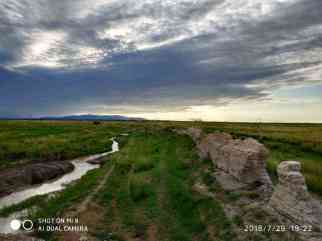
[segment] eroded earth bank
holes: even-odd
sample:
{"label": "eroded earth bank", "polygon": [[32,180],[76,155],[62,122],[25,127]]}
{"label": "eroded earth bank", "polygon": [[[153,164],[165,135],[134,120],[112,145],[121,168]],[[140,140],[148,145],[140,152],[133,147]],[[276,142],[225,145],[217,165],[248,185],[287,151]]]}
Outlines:
{"label": "eroded earth bank", "polygon": [[[238,196],[229,202],[222,199],[226,215],[232,219],[238,217],[239,221],[244,226],[236,225],[234,229],[240,240],[252,240],[254,233],[260,238],[271,240],[292,240],[315,241],[322,240],[322,206],[319,200],[312,197],[307,188],[304,177],[301,172],[301,165],[299,161],[285,160],[280,163],[277,168],[278,179],[277,185],[273,186],[271,179],[266,170],[266,162],[269,152],[265,147],[256,140],[252,138],[240,139],[235,139],[230,135],[226,133],[217,132],[204,135],[200,129],[194,128],[190,128],[186,130],[180,130],[179,133],[188,135],[193,139],[196,144],[200,158],[211,160],[216,170],[212,171],[213,181],[218,182],[223,190],[230,195]],[[207,191],[208,187],[198,182],[200,192],[209,192],[208,195],[218,195]]]}

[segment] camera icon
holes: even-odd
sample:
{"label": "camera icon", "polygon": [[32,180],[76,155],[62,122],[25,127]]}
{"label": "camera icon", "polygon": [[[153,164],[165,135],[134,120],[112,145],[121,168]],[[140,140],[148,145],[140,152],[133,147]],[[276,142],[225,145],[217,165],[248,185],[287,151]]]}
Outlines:
{"label": "camera icon", "polygon": [[34,225],[32,221],[32,220],[27,219],[23,221],[22,224],[22,228],[26,231],[30,231],[32,230]]}
{"label": "camera icon", "polygon": [[30,231],[32,230],[34,225],[32,221],[32,220],[27,219],[22,221],[17,219],[15,219],[10,222],[10,226],[13,231],[17,231],[22,228],[22,229],[26,231]]}

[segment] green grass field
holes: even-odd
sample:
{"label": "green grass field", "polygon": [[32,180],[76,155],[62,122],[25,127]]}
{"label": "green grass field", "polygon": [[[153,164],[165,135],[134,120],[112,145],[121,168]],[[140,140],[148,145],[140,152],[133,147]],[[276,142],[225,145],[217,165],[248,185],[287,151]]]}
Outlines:
{"label": "green grass field", "polygon": [[276,167],[279,162],[283,160],[299,160],[302,164],[302,169],[305,175],[310,191],[322,194],[322,124],[277,124],[255,123],[223,123],[201,122],[160,122],[156,121],[146,122],[103,122],[99,125],[95,125],[91,122],[53,121],[0,121],[0,167],[12,166],[22,162],[56,160],[64,160],[105,151],[110,142],[109,138],[123,132],[131,132],[139,130],[158,130],[168,128],[183,128],[194,126],[202,128],[205,132],[220,131],[224,131],[232,134],[237,137],[254,137],[266,145],[271,150],[271,155],[267,163],[268,170],[273,177],[276,175]]}
{"label": "green grass field", "polygon": [[[129,133],[129,136],[119,136],[121,151],[112,155],[102,168],[91,171],[75,184],[51,198],[46,196],[36,197],[14,206],[1,210],[0,215],[7,215],[15,211],[37,206],[32,213],[33,218],[59,216],[89,195],[107,171],[114,167],[113,171],[100,192],[96,194],[95,199],[100,211],[98,224],[90,232],[99,240],[105,240],[107,236],[112,240],[130,240],[137,237],[147,240],[181,240],[185,241],[196,240],[204,241],[209,240],[234,240],[231,226],[236,220],[229,220],[225,216],[220,202],[203,196],[193,191],[191,187],[196,179],[201,178],[207,183],[212,181],[203,173],[204,168],[211,168],[211,163],[196,162],[198,158],[192,140],[186,136],[180,136],[169,130],[173,128],[200,127],[206,132],[223,131],[230,133],[239,138],[254,137],[267,146],[271,153],[267,163],[267,167],[272,177],[276,177],[276,165],[283,160],[299,160],[310,191],[322,197],[322,125],[292,124],[211,123],[199,122],[159,122],[155,121],[133,122],[103,122],[97,126],[90,122],[9,121],[0,121],[0,165],[2,169],[21,164],[21,160],[25,162],[69,159],[80,156],[107,151],[111,143],[110,138],[122,133]],[[42,233],[46,240],[55,239],[50,233]]]}
{"label": "green grass field", "polygon": [[270,150],[271,154],[266,164],[270,173],[274,178],[278,163],[283,160],[299,160],[302,164],[302,169],[305,175],[310,190],[322,195],[322,124],[277,124],[255,123],[223,123],[201,122],[168,122],[164,121],[136,122],[103,122],[99,125],[95,125],[91,122],[53,121],[0,121],[0,167],[3,168],[21,163],[33,161],[64,160],[105,151],[110,142],[109,138],[120,133],[141,130],[155,130],[175,128],[183,128],[194,126],[202,128],[205,132],[224,131],[232,134],[237,137],[254,137],[267,146]]}
{"label": "green grass field", "polygon": [[107,150],[111,143],[110,137],[117,134],[123,130],[121,126],[115,127],[115,124],[103,125],[93,125],[92,123],[74,122],[47,122],[37,121],[33,122],[23,121],[0,121],[0,167],[12,166],[19,162],[41,161],[66,160],[82,156],[103,152]]}

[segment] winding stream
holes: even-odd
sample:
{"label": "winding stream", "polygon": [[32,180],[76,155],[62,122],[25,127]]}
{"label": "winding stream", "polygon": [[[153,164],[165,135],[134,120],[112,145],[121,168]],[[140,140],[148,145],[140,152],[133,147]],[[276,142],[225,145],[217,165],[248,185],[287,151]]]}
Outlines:
{"label": "winding stream", "polygon": [[[71,162],[75,167],[73,171],[53,181],[44,183],[36,186],[32,186],[32,187],[25,190],[16,192],[4,197],[0,199],[0,209],[11,205],[20,203],[30,198],[38,195],[42,195],[62,190],[70,183],[74,181],[79,179],[89,171],[94,169],[99,168],[100,164],[91,164],[87,161],[92,161],[103,157],[115,152],[119,151],[119,144],[112,137],[112,150],[104,153],[92,155],[84,158],[80,158],[72,160]],[[4,218],[0,217],[0,233],[15,233],[15,231],[11,229],[10,224],[13,219],[21,217],[21,211]]]}

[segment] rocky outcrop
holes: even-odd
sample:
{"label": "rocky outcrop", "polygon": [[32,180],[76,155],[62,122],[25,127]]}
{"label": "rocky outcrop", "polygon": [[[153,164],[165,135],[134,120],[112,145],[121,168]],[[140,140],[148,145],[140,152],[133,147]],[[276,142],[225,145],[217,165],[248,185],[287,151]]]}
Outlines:
{"label": "rocky outcrop", "polygon": [[[239,195],[237,198],[229,203],[224,203],[224,209],[227,216],[232,218],[237,215],[242,216],[245,223],[263,223],[269,225],[276,223],[283,225],[291,231],[285,233],[283,238],[276,235],[276,238],[269,240],[289,240],[322,241],[322,206],[320,202],[312,197],[308,192],[304,176],[300,173],[301,166],[299,162],[293,161],[284,161],[279,165],[277,170],[279,181],[273,193],[273,186],[270,178],[266,170],[266,165],[265,161],[269,154],[268,150],[260,143],[252,138],[242,139],[234,139],[230,134],[217,132],[209,134],[201,138],[202,135],[192,135],[193,132],[186,130],[185,133],[191,136],[195,141],[201,159],[210,159],[216,168],[213,174],[214,178],[224,191],[228,191]],[[196,182],[192,189],[205,196],[217,195],[211,192],[204,186]],[[247,234],[243,233],[245,240],[254,240]],[[247,209],[253,205],[257,213],[256,215],[252,209]],[[291,232],[293,226],[296,229]],[[305,233],[302,229],[306,229]]]}
{"label": "rocky outcrop", "polygon": [[304,176],[300,173],[301,166],[299,162],[293,161],[282,161],[279,165],[277,170],[279,181],[273,194],[269,202],[269,206],[273,208],[276,212],[290,220],[293,224],[309,226],[310,224],[316,230],[322,230],[322,207],[319,201],[312,198],[307,189]]}
{"label": "rocky outcrop", "polygon": [[[242,184],[252,185],[255,187],[260,187],[268,196],[272,190],[272,184],[266,169],[266,165],[265,161],[269,153],[265,146],[261,144],[253,138],[248,138],[244,140],[234,139],[229,134],[216,132],[208,135],[198,144],[199,153],[202,158],[210,158],[218,169],[218,176],[225,178],[221,178],[223,186],[229,186],[224,184],[225,180],[231,184],[232,180],[229,180],[229,177],[232,177]],[[222,171],[225,175],[221,175]]]}
{"label": "rocky outcrop", "polygon": [[0,171],[0,197],[7,195],[17,190],[29,185],[38,184],[55,178],[72,171],[75,167],[69,162],[50,162],[46,163],[40,163],[30,164],[23,167],[12,168],[7,170]]}
{"label": "rocky outcrop", "polygon": [[215,160],[212,158],[216,158],[219,154],[219,151],[221,147],[227,144],[233,140],[232,136],[226,133],[214,132],[216,133],[213,133],[209,134],[200,141],[197,145],[199,153],[199,156],[203,159],[208,159]]}
{"label": "rocky outcrop", "polygon": [[194,141],[194,142],[198,142],[200,139],[202,134],[202,130],[198,128],[190,127],[192,128],[188,128],[186,132]]}
{"label": "rocky outcrop", "polygon": [[202,130],[199,128],[191,127],[187,129],[175,129],[174,131],[179,134],[183,135],[187,135],[191,137],[195,143],[198,143],[200,141],[202,134]]}

